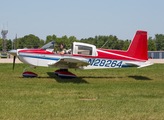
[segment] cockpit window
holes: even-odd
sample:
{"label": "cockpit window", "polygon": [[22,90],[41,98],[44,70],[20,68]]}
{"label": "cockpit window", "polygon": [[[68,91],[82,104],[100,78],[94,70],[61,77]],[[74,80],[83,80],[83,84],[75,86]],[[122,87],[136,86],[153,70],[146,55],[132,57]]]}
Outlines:
{"label": "cockpit window", "polygon": [[43,46],[41,49],[45,50],[48,49],[54,49],[55,41],[51,41],[53,42],[50,42]]}
{"label": "cockpit window", "polygon": [[76,45],[75,47],[77,50],[76,49],[77,54],[84,55],[92,55],[92,47],[84,46],[80,45]]}

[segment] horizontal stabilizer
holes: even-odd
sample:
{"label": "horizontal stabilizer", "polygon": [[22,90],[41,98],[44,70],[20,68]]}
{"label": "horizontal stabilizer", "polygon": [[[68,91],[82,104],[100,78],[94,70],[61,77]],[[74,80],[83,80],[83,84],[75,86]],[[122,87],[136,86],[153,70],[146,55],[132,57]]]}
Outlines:
{"label": "horizontal stabilizer", "polygon": [[142,63],[138,62],[124,62],[128,65],[130,65],[136,67],[137,65],[137,68],[141,68],[146,67],[154,64],[148,61],[147,61]]}
{"label": "horizontal stabilizer", "polygon": [[148,61],[146,61],[146,62],[138,67],[136,68],[141,68],[149,66],[155,64]]}

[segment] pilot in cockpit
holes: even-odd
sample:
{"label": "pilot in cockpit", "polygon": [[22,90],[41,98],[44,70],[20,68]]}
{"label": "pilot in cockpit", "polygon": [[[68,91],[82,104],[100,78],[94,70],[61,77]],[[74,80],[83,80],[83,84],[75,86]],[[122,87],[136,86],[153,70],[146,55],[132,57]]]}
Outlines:
{"label": "pilot in cockpit", "polygon": [[56,52],[62,55],[66,54],[65,44],[62,44],[60,45],[61,51],[58,51]]}

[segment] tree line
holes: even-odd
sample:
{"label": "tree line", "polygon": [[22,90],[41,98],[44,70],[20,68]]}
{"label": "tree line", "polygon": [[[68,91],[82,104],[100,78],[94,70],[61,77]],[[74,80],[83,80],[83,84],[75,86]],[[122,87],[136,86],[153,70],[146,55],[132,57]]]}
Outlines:
{"label": "tree line", "polygon": [[[58,46],[62,43],[65,43],[66,47],[66,49],[70,49],[72,44],[72,42],[77,41],[75,42],[80,42],[92,44],[96,46],[98,48],[108,49],[123,50],[127,50],[131,42],[131,40],[121,40],[117,38],[117,36],[110,35],[108,36],[103,36],[101,35],[93,37],[85,38],[86,39],[82,38],[81,40],[76,39],[76,37],[74,36],[67,37],[66,35],[61,37],[60,38],[55,35],[48,35],[46,38],[46,40],[43,40],[36,36],[32,34],[30,34],[25,36],[21,38],[19,38],[17,39],[16,47],[20,49],[27,48],[32,48],[37,49],[35,48],[40,48],[45,44],[51,41],[55,41],[55,45]],[[154,38],[150,37],[148,39],[148,51],[164,50],[164,35],[162,34],[155,34],[155,36]],[[16,40],[12,40],[8,39],[10,40],[6,40],[6,47],[7,51],[14,49],[15,42]],[[0,39],[0,51],[2,51],[2,39]]]}

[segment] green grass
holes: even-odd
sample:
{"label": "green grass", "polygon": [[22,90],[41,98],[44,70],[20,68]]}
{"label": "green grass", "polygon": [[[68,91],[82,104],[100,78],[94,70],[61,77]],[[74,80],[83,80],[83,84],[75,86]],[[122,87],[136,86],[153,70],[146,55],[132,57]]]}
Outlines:
{"label": "green grass", "polygon": [[16,64],[14,72],[12,69],[12,64],[0,64],[0,119],[15,120],[31,119],[38,120],[47,119],[45,120],[64,119],[68,119],[73,120],[77,119],[84,120],[82,119],[89,120],[93,119],[101,120],[110,119],[112,120],[117,119],[130,120],[146,119],[153,120],[164,119],[164,64],[157,64],[144,68],[139,69],[135,68],[110,69],[88,70],[69,70],[78,76],[78,78],[72,79],[61,79],[54,75],[55,68],[50,68],[38,67],[35,69],[27,69],[30,71],[37,73],[39,77],[33,78],[23,78],[22,73],[24,68],[28,67],[28,65],[22,64]]}

